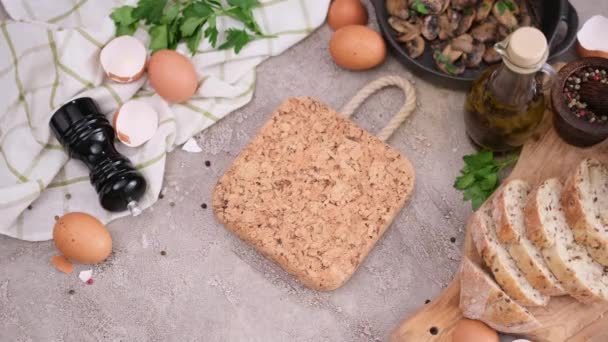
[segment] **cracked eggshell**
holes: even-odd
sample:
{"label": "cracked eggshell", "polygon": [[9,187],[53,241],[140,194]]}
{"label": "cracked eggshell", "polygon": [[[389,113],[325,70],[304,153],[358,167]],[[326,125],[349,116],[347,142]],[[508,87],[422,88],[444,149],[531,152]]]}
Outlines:
{"label": "cracked eggshell", "polygon": [[608,36],[604,33],[608,31],[608,18],[600,15],[595,15],[585,22],[577,35],[578,42],[577,47],[578,54],[582,57],[595,57],[608,58]]}
{"label": "cracked eggshell", "polygon": [[147,54],[146,49],[140,41],[132,36],[124,35],[111,40],[101,51],[100,56],[100,63],[107,77],[116,82],[121,83],[129,83],[138,80],[144,73],[146,65]]}
{"label": "cracked eggshell", "polygon": [[124,144],[130,147],[136,147],[142,145],[153,137],[158,127],[158,114],[154,108],[142,100],[137,99],[133,99],[128,101],[118,108],[114,115],[113,123],[118,139]]}

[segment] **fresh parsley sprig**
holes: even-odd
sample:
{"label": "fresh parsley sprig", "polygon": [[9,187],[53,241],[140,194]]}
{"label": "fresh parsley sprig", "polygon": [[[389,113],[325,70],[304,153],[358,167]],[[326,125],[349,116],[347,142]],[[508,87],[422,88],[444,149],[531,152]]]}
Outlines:
{"label": "fresh parsley sprig", "polygon": [[124,6],[116,8],[110,15],[116,25],[116,35],[133,35],[142,20],[150,35],[150,43],[149,48],[153,51],[164,49],[175,49],[180,42],[185,42],[190,52],[195,54],[203,37],[207,39],[213,47],[216,47],[219,33],[217,26],[217,18],[224,16],[231,17],[243,23],[245,28],[230,28],[226,30],[226,41],[219,46],[220,50],[234,48],[235,53],[239,53],[242,48],[252,40],[262,38],[271,38],[275,36],[264,34],[253,16],[253,9],[260,5],[258,0],[228,0],[227,7],[218,0],[182,0],[177,2],[164,0],[139,0],[136,6]]}
{"label": "fresh parsley sprig", "polygon": [[490,151],[481,151],[475,154],[463,156],[465,164],[461,171],[461,175],[455,181],[454,186],[456,189],[464,191],[464,201],[470,200],[472,205],[472,210],[477,210],[492,194],[498,187],[500,183],[499,181],[498,172],[507,166],[513,163],[517,160],[517,156],[512,156],[504,160],[499,162],[494,159],[494,154]]}

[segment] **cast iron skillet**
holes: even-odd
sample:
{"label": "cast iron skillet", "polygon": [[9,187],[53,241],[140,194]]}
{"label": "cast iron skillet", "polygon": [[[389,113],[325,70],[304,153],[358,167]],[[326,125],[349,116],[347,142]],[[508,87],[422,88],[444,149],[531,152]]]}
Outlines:
{"label": "cast iron skillet", "polygon": [[[550,45],[550,58],[554,57],[563,53],[570,47],[576,38],[576,34],[578,29],[578,16],[576,11],[573,6],[569,4],[568,0],[529,0],[528,2],[531,6],[531,13],[539,24],[541,30],[545,35]],[[477,69],[467,69],[463,74],[455,76],[444,73],[437,69],[434,61],[432,57],[432,53],[427,40],[424,54],[416,59],[411,58],[407,53],[405,49],[400,43],[396,41],[396,33],[388,23],[388,14],[385,7],[385,0],[372,0],[376,13],[378,22],[383,35],[397,58],[399,60],[406,65],[414,65],[421,69],[425,74],[430,73],[444,79],[451,79],[451,80],[469,83],[476,79],[480,74],[488,65],[483,62]],[[558,26],[563,20],[567,25],[567,32],[565,36],[561,41],[557,41]]]}

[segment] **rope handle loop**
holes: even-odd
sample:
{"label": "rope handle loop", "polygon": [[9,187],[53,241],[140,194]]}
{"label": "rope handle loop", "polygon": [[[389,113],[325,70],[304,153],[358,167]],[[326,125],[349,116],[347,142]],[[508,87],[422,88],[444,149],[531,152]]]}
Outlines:
{"label": "rope handle loop", "polygon": [[415,89],[409,81],[403,78],[396,76],[385,76],[371,82],[358,91],[356,95],[342,108],[341,113],[349,118],[360,106],[364,102],[373,94],[381,89],[391,86],[395,86],[403,90],[405,98],[405,102],[398,112],[392,118],[387,124],[377,135],[380,140],[386,141],[395,131],[410,115],[416,108],[416,96]]}

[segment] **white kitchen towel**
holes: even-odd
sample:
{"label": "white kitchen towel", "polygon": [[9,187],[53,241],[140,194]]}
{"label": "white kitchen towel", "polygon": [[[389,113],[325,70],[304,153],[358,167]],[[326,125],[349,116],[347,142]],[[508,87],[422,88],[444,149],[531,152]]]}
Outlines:
{"label": "white kitchen towel", "polygon": [[[118,84],[105,79],[99,63],[99,50],[114,36],[114,27],[109,15],[114,7],[132,3],[136,1],[82,0],[1,0],[9,17],[0,24],[0,233],[23,240],[37,241],[51,239],[55,218],[67,212],[80,211],[92,214],[105,223],[129,213],[107,213],[99,204],[97,195],[89,180],[88,170],[80,161],[70,160],[50,131],[48,122],[55,109],[72,98],[86,96],[93,97],[110,120],[118,106],[132,97],[139,97],[151,104],[159,113],[159,127],[154,137],[139,148],[129,148],[117,142],[119,151],[128,156],[148,181],[148,189],[139,206],[149,208],[157,199],[162,186],[166,153],[251,100],[255,86],[255,67],[269,57],[277,55],[304,38],[324,22],[330,0],[267,0],[253,12],[263,31],[277,38],[252,41],[236,55],[232,50],[215,50],[205,41],[201,43],[198,53],[192,57],[200,82],[199,88],[193,98],[182,104],[169,105],[152,91],[145,78],[130,84]],[[222,18],[217,20],[219,29],[241,25],[230,18]],[[148,35],[141,27],[134,35],[147,44]],[[181,44],[177,50],[188,55],[186,47]]]}

